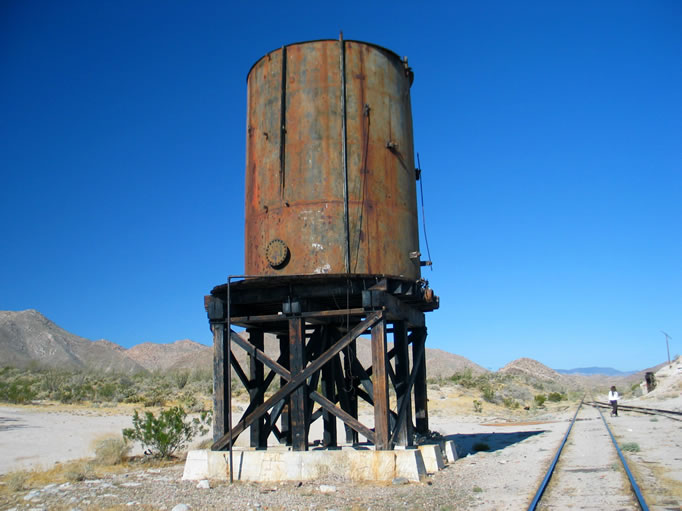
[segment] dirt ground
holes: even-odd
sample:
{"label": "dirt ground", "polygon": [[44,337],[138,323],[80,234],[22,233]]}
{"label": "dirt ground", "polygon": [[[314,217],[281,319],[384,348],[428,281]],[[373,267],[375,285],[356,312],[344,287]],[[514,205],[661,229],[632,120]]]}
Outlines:
{"label": "dirt ground", "polygon": [[[197,488],[197,482],[181,481],[182,465],[164,468],[141,468],[92,480],[50,485],[0,499],[0,509],[176,509],[399,509],[434,509],[513,510],[526,508],[546,470],[575,410],[575,403],[557,403],[545,408],[511,411],[484,403],[482,412],[474,414],[471,397],[443,387],[429,393],[430,428],[447,439],[454,440],[460,459],[421,483],[398,485],[377,485],[349,483],[338,477],[312,483],[284,483],[272,485],[211,483],[210,488]],[[93,456],[92,441],[106,434],[120,435],[121,428],[130,426],[132,410],[68,410],[58,407],[0,407],[0,474],[37,465],[46,468],[68,460]],[[640,452],[627,453],[644,494],[653,510],[682,509],[682,422],[622,411],[618,418],[607,418],[619,442],[638,443]],[[682,374],[676,365],[660,375],[658,388],[651,394],[622,403],[682,411]],[[248,442],[248,435],[241,435],[239,443]]]}

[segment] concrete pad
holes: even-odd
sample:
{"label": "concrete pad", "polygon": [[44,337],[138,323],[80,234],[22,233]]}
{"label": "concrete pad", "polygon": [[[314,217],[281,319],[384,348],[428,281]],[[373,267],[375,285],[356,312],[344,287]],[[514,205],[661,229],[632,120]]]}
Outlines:
{"label": "concrete pad", "polygon": [[394,451],[396,463],[395,470],[395,477],[403,477],[411,481],[419,481],[426,477],[427,472],[421,452],[417,449],[411,449],[407,450]]}
{"label": "concrete pad", "polygon": [[459,458],[457,452],[455,443],[451,440],[442,442],[440,447],[444,454],[446,459],[447,463],[453,463]]}
{"label": "concrete pad", "polygon": [[435,473],[443,469],[445,465],[442,452],[439,445],[435,444],[427,444],[418,446],[423,458],[427,473]]}
{"label": "concrete pad", "polygon": [[[389,482],[400,476],[416,483],[426,476],[427,471],[420,450],[413,449],[402,451],[341,450],[292,451],[288,450],[233,450],[233,480],[261,482],[318,480],[331,475],[340,476],[350,481],[372,481]],[[199,480],[206,479],[229,480],[229,452],[203,450],[188,452],[182,480]]]}

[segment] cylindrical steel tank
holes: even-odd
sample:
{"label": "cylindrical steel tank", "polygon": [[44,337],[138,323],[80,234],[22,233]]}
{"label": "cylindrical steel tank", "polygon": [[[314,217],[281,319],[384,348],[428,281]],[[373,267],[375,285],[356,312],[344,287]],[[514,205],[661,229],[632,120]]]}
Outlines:
{"label": "cylindrical steel tank", "polygon": [[380,274],[418,279],[420,275],[419,244],[410,90],[413,76],[407,62],[389,50],[365,42],[334,40],[321,40],[288,45],[271,52],[256,62],[248,74],[245,239],[245,274],[250,275],[290,275],[320,273]]}

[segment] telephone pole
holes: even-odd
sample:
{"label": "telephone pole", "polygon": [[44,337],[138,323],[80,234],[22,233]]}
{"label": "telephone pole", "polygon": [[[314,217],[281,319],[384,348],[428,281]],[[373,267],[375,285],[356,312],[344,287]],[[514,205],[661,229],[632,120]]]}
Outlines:
{"label": "telephone pole", "polygon": [[666,339],[666,343],[668,359],[669,367],[671,364],[669,350],[669,342],[668,342],[672,337],[668,334],[665,332],[661,330],[661,331],[664,335]]}

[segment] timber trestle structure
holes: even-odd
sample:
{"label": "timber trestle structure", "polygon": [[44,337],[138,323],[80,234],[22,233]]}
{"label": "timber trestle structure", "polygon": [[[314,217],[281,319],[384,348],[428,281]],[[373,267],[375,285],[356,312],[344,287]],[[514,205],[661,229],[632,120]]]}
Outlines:
{"label": "timber trestle structure", "polygon": [[[230,450],[239,435],[250,427],[250,447],[265,449],[270,435],[297,451],[308,450],[310,425],[316,420],[323,419],[322,447],[337,447],[337,417],[344,424],[346,443],[358,444],[360,434],[378,450],[391,450],[395,445],[412,446],[415,433],[429,434],[428,421],[425,350],[426,331],[424,313],[438,308],[438,300],[424,282],[377,275],[307,275],[295,276],[242,278],[214,288],[204,300],[214,338],[214,450]],[[230,410],[232,370],[249,393],[250,403],[237,422],[233,424]],[[358,337],[370,335],[371,366],[365,368],[357,356]],[[373,429],[358,420],[358,399],[366,400],[374,409]],[[233,344],[248,354],[248,368],[243,368],[234,355]],[[276,336],[279,350],[266,349],[266,333]],[[247,335],[234,333],[232,326],[244,327]],[[387,334],[392,334],[393,348],[388,349]],[[394,391],[393,410],[390,405],[389,388]]]}

